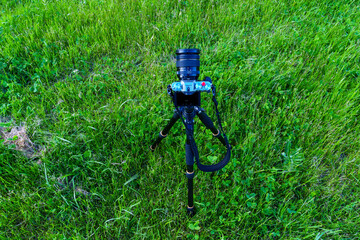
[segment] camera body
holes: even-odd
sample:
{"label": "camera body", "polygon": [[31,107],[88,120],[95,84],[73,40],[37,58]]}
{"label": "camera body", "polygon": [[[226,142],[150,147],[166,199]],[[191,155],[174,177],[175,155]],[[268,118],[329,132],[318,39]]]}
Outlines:
{"label": "camera body", "polygon": [[174,96],[175,106],[200,106],[201,102],[200,93],[203,92],[210,92],[212,88],[212,83],[211,78],[207,77],[202,81],[197,81],[200,73],[199,69],[200,65],[200,49],[179,49],[175,52],[177,53],[176,59],[177,75],[180,81],[172,83],[169,87],[169,95],[172,89]]}

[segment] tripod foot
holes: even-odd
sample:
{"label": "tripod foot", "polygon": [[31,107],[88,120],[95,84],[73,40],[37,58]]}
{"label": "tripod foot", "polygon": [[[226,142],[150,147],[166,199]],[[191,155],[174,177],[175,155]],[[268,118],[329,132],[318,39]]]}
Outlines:
{"label": "tripod foot", "polygon": [[188,205],[187,210],[187,214],[189,217],[193,217],[196,213],[194,205],[193,207],[189,207]]}

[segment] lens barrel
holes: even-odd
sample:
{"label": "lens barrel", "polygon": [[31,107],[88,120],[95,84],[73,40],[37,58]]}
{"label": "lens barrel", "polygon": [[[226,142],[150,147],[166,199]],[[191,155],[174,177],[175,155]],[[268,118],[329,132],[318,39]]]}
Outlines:
{"label": "lens barrel", "polygon": [[198,49],[179,49],[175,51],[177,55],[176,58],[177,76],[178,76],[180,80],[197,80],[199,76],[200,72],[199,70],[200,64],[200,50]]}

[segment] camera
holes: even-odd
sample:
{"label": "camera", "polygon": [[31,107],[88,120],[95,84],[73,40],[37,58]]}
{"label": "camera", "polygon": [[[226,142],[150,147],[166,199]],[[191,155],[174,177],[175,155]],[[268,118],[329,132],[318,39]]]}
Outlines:
{"label": "camera", "polygon": [[201,102],[200,95],[201,92],[210,92],[212,88],[212,83],[211,78],[207,77],[202,81],[197,81],[200,73],[199,67],[200,67],[200,49],[178,49],[176,52],[176,60],[177,74],[179,81],[175,82],[168,86],[168,93],[173,92],[174,96],[174,101],[176,106],[200,106]]}

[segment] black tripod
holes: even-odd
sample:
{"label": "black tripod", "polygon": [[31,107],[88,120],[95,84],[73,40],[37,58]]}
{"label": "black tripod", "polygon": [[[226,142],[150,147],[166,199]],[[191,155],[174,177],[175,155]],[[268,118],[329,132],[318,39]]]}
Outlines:
{"label": "black tripod", "polygon": [[[192,216],[195,214],[195,210],[193,200],[193,185],[194,171],[193,166],[195,157],[199,169],[206,172],[213,172],[222,168],[228,163],[231,154],[230,145],[222,129],[219,113],[217,109],[217,103],[215,97],[215,87],[213,87],[213,100],[215,104],[220,130],[215,127],[213,122],[205,112],[204,109],[200,108],[199,104],[195,106],[191,104],[183,106],[178,106],[175,102],[175,97],[169,85],[168,90],[169,94],[172,98],[176,109],[174,114],[170,121],[160,133],[158,137],[150,147],[153,152],[161,140],[167,136],[170,130],[180,117],[185,126],[186,132],[186,140],[185,147],[186,163],[187,167],[186,176],[188,179],[188,202],[187,211],[188,215]],[[198,151],[194,139],[194,117],[197,115],[203,124],[212,132],[214,137],[218,138],[223,145],[227,147],[227,152],[225,158],[220,162],[214,165],[204,165],[200,163]],[[199,97],[200,99],[200,92]]]}

